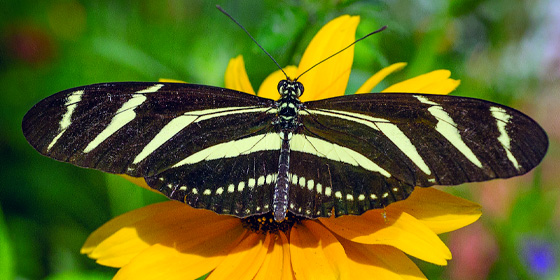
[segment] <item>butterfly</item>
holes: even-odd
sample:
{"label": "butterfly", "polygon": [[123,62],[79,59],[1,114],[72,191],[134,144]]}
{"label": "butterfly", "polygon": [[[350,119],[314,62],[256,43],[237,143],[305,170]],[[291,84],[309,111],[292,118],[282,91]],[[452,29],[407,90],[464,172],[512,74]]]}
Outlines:
{"label": "butterfly", "polygon": [[69,89],[45,98],[28,111],[21,126],[26,139],[41,154],[82,167],[145,178],[148,185],[169,197],[197,208],[206,208],[218,213],[245,217],[272,212],[277,221],[283,220],[287,212],[309,218],[362,213],[370,209],[381,208],[408,197],[416,186],[450,185],[523,175],[533,168],[544,158],[548,145],[547,134],[535,121],[517,110],[484,100],[453,96],[400,93],[375,93],[350,95],[306,102],[298,100],[304,92],[303,84],[294,80],[282,80],[278,85],[280,99],[273,100],[223,88],[195,84],[131,82],[96,84]]}
{"label": "butterfly", "polygon": [[[298,77],[294,79],[286,78],[278,83],[279,100],[274,100],[228,89],[203,85],[176,83],[125,82],[96,84],[64,90],[42,100],[27,112],[21,125],[27,142],[43,155],[82,167],[96,169],[106,172],[144,178],[149,186],[170,198],[192,206],[239,217],[272,214],[277,222],[283,221],[288,213],[307,218],[360,214],[407,198],[416,186],[451,185],[517,176],[527,173],[543,159],[548,147],[548,139],[545,132],[534,120],[513,108],[487,101],[465,97],[406,93],[365,93],[304,102],[299,99],[306,92]],[[357,42],[385,28],[367,35],[317,64],[343,51]]]}

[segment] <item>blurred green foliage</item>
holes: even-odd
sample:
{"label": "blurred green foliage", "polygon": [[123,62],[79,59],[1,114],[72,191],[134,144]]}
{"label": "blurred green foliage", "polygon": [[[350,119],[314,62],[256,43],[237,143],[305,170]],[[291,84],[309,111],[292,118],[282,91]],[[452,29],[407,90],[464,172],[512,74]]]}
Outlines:
{"label": "blurred green foliage", "polygon": [[[558,74],[549,72],[543,52],[549,42],[544,34],[551,19],[546,16],[547,7],[556,1],[491,0],[379,1],[271,1],[185,1],[177,0],[103,1],[53,0],[49,1],[5,0],[0,3],[0,125],[0,179],[0,279],[109,279],[117,270],[100,266],[78,252],[90,232],[114,216],[163,199],[158,195],[137,187],[119,177],[77,168],[42,157],[27,144],[21,132],[21,120],[26,111],[42,98],[71,87],[108,81],[154,81],[160,78],[173,78],[195,83],[223,86],[223,76],[229,59],[243,53],[248,73],[255,89],[268,74],[276,70],[275,66],[241,30],[215,8],[218,3],[247,28],[281,65],[296,64],[309,41],[324,23],[342,14],[361,15],[357,36],[364,35],[384,25],[389,25],[387,30],[356,45],[354,68],[347,92],[353,92],[371,75],[384,66],[401,61],[410,63],[404,70],[389,77],[379,89],[394,82],[437,69],[449,69],[463,83],[455,94],[482,98],[521,108],[540,121],[548,119],[547,112],[540,109],[542,98],[558,99],[546,95],[545,83],[551,87],[559,83],[545,79]],[[551,149],[542,167],[521,179],[509,181],[507,200],[499,215],[484,216],[479,223],[487,230],[498,249],[482,277],[498,279],[530,279],[538,276],[523,258],[521,248],[525,238],[532,236],[549,242],[557,261],[560,219],[558,213],[558,149],[557,128],[544,124],[551,135]],[[418,262],[429,279],[466,279],[457,267],[478,271],[458,256],[445,268]],[[472,184],[448,190],[473,199],[488,197],[485,186]],[[557,280],[558,265],[545,278]]]}

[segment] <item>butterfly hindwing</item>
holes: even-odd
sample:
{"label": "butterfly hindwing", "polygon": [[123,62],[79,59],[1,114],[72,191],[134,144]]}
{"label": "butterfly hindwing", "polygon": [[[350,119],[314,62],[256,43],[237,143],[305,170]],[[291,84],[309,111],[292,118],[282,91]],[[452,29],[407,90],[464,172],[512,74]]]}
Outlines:
{"label": "butterfly hindwing", "polygon": [[[368,210],[382,208],[393,202],[407,198],[413,190],[414,186],[372,170],[366,165],[367,169],[359,165],[357,161],[346,160],[345,158],[352,153],[340,147],[330,150],[330,155],[319,147],[313,137],[305,135],[300,141],[315,144],[313,150],[318,149],[314,153],[308,152],[291,152],[290,195],[289,210],[296,214],[311,217],[327,217],[331,215],[333,210],[336,216],[349,214],[356,215],[363,213]],[[292,147],[303,144],[297,143],[292,143]]]}
{"label": "butterfly hindwing", "polygon": [[271,208],[271,200],[277,172],[279,151],[275,150],[260,151],[235,157],[212,159],[197,163],[184,165],[173,168],[151,177],[146,178],[147,184],[171,198],[188,204],[196,208],[205,208],[221,214],[228,214],[240,217],[269,212]]}

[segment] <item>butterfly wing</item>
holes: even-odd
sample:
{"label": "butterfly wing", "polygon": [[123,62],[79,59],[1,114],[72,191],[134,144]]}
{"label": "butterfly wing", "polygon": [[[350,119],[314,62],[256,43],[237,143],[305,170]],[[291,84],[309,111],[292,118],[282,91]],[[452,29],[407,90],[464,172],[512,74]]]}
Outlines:
{"label": "butterfly wing", "polygon": [[294,178],[289,199],[294,203],[293,211],[314,216],[327,216],[333,206],[336,215],[359,214],[370,209],[379,208],[408,197],[415,186],[452,185],[522,175],[534,168],[543,158],[548,146],[548,139],[543,129],[530,118],[514,109],[491,102],[469,98],[451,96],[389,93],[375,93],[346,96],[304,103],[306,109],[300,112],[302,128],[299,136],[291,142],[292,154],[291,172],[299,178]]}
{"label": "butterfly wing", "polygon": [[[220,213],[235,213],[247,208],[262,211],[269,202],[266,197],[274,185],[269,175],[276,171],[278,160],[278,150],[264,149],[262,144],[279,145],[279,137],[271,132],[271,124],[276,115],[275,109],[271,108],[275,101],[227,89],[192,84],[156,83],[110,83],[85,86],[62,91],[39,102],[25,115],[22,125],[23,133],[31,145],[43,155],[79,166],[138,177],[146,177],[148,184],[171,198],[186,202],[192,206],[213,209]],[[258,185],[263,189],[258,200],[248,189]]]}

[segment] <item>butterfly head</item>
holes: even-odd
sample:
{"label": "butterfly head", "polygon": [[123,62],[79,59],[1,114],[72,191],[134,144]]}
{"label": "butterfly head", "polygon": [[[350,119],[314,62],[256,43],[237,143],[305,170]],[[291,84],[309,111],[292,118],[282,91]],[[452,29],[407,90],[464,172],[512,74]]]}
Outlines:
{"label": "butterfly head", "polygon": [[287,80],[282,80],[279,82],[277,87],[278,91],[282,97],[283,98],[287,98],[285,97],[292,98],[298,98],[303,94],[304,90],[303,84],[295,80],[285,79]]}

